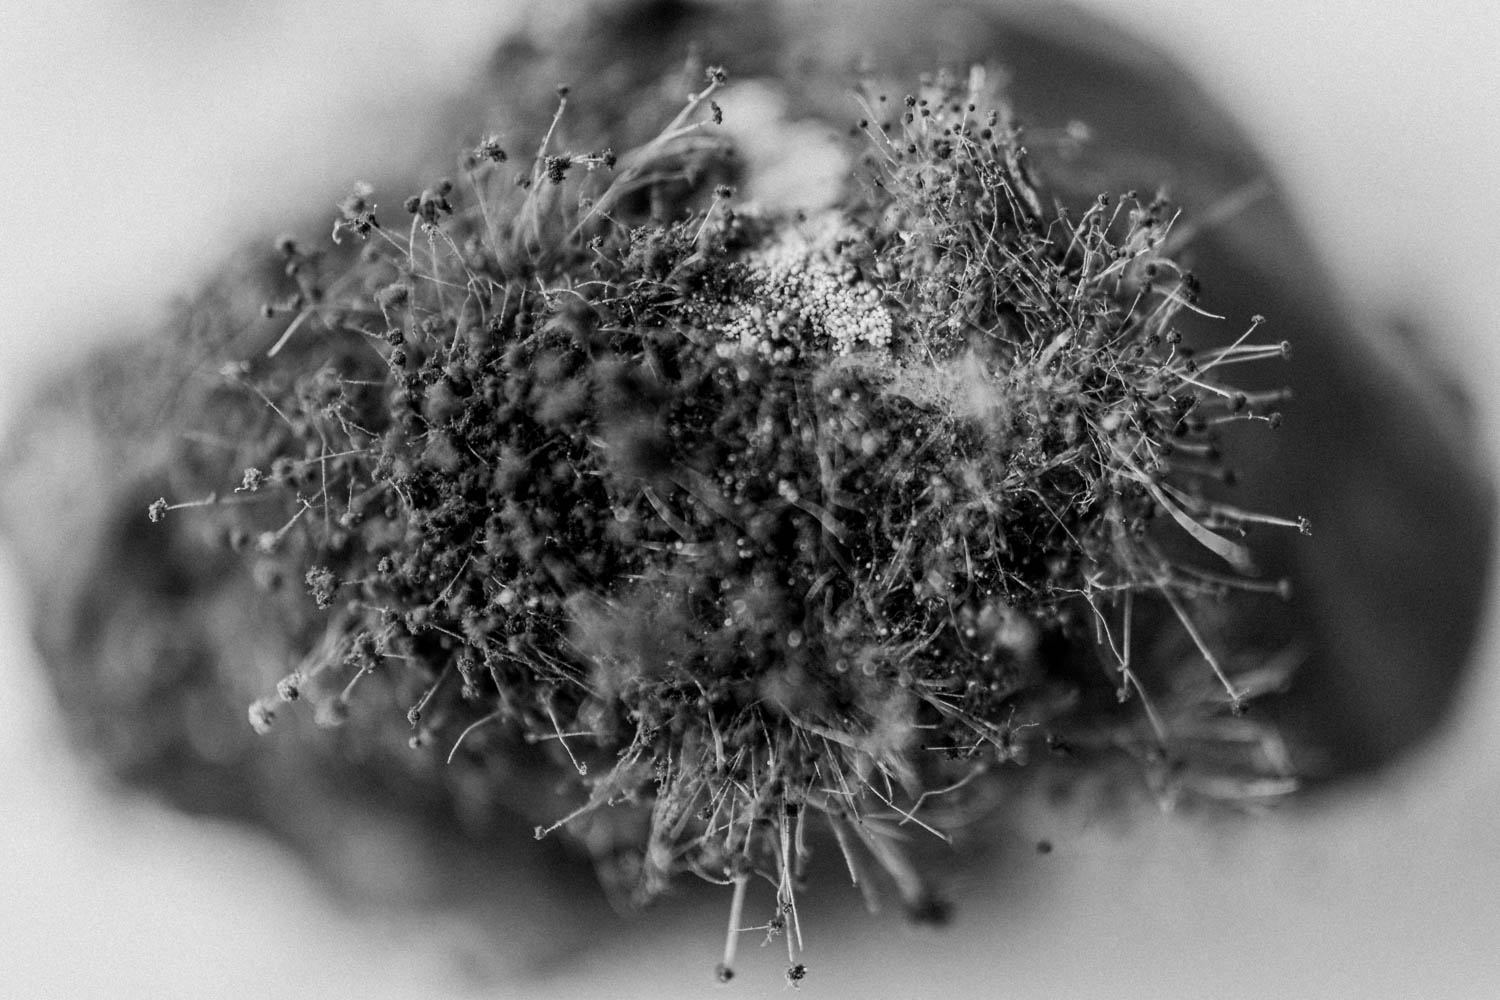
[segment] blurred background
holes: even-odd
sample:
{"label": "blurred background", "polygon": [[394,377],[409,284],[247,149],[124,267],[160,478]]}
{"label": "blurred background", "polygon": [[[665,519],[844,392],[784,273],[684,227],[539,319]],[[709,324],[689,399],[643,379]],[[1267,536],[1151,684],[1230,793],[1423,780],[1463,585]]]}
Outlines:
{"label": "blurred background", "polygon": [[[234,4],[100,0],[27,5],[12,0],[0,9],[0,189],[8,194],[0,256],[0,422],[11,420],[30,388],[118,331],[149,326],[246,239],[274,236],[279,221],[327,205],[413,143],[464,139],[434,134],[432,109],[473,81],[505,31],[548,25],[576,13],[579,4],[334,2]],[[955,926],[940,934],[911,931],[894,919],[824,921],[814,935],[807,989],[824,996],[1489,996],[1500,987],[1500,732],[1500,607],[1490,598],[1477,652],[1448,724],[1431,741],[1380,774],[1321,797],[1317,806],[1227,826],[1150,813],[1111,823],[1075,810],[1034,808],[1019,823],[1018,839],[1048,839],[1055,849],[966,886]],[[0,571],[0,679],[8,712],[0,738],[0,981],[14,997],[572,996],[695,996],[706,992],[720,928],[671,909],[544,967],[507,941],[546,933],[546,913],[521,914],[529,928],[483,927],[438,911],[362,906],[327,893],[299,862],[269,841],[226,823],[188,818],[113,788],[73,755],[27,636],[25,588]],[[1420,315],[1427,347],[1462,374],[1476,407],[1475,465],[1493,469],[1500,454],[1500,338],[1495,338],[1500,157],[1500,17],[1485,3],[1135,1],[1079,4],[1161,47],[1235,117],[1270,163],[1337,282],[1328,292],[1376,328],[1390,315]],[[733,995],[780,994],[778,958],[751,947]],[[41,495],[42,508],[76,501]]]}

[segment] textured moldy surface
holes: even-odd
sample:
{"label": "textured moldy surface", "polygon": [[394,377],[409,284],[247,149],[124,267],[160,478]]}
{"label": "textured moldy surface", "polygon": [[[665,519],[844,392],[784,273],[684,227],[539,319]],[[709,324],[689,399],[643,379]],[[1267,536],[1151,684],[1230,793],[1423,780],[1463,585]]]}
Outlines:
{"label": "textured moldy surface", "polygon": [[[1343,686],[1350,690],[1371,692],[1366,717],[1355,711],[1348,714],[1350,730],[1361,734],[1365,748],[1354,759],[1371,760],[1422,732],[1421,720],[1433,711],[1409,712],[1405,703],[1384,700],[1379,683],[1364,683],[1370,663],[1387,665],[1389,673],[1401,674],[1400,665],[1413,662],[1403,650],[1422,649],[1424,663],[1461,664],[1469,630],[1465,626],[1482,593],[1476,561],[1486,548],[1462,535],[1443,545],[1443,525],[1423,526],[1422,520],[1461,524],[1483,519],[1465,513],[1465,489],[1453,487],[1443,473],[1442,449],[1431,445],[1443,435],[1424,439],[1406,415],[1381,431],[1383,416],[1369,417],[1372,409],[1425,412],[1421,405],[1402,406],[1398,395],[1409,378],[1380,367],[1379,352],[1372,361],[1366,342],[1380,339],[1351,331],[1344,322],[1332,319],[1325,324],[1308,322],[1316,331],[1314,340],[1325,335],[1335,346],[1310,348],[1325,360],[1300,378],[1316,379],[1329,372],[1359,390],[1336,395],[1337,406],[1352,409],[1352,415],[1337,416],[1331,426],[1345,433],[1354,425],[1355,433],[1334,434],[1321,449],[1295,463],[1302,488],[1329,512],[1311,509],[1320,529],[1316,547],[1328,542],[1328,529],[1346,516],[1347,496],[1363,496],[1362,517],[1369,528],[1357,533],[1357,544],[1322,550],[1367,561],[1369,571],[1352,573],[1327,555],[1322,578],[1334,582],[1322,590],[1330,607],[1363,608],[1362,617],[1320,616],[1324,622],[1333,622],[1376,653],[1374,659],[1347,658],[1354,682]],[[1261,248],[1271,247],[1276,253],[1255,255],[1256,259],[1275,262],[1275,269],[1289,280],[1318,275],[1305,265],[1303,253],[1286,251],[1291,244],[1278,237],[1273,212]],[[1378,439],[1413,443],[1397,451],[1407,459],[1389,464],[1360,457],[1383,454]],[[1416,607],[1425,609],[1410,631],[1401,609],[1409,607],[1399,588],[1408,586]],[[1329,313],[1335,310],[1331,300],[1322,299],[1320,281],[1309,280],[1305,298],[1322,302]],[[120,501],[121,523],[135,523],[136,501]],[[1319,487],[1321,482],[1362,484],[1340,501],[1341,489]],[[1276,312],[1253,296],[1246,297],[1246,310]],[[1393,644],[1385,638],[1395,633],[1410,634],[1410,643]],[[1377,885],[1365,894],[1371,899],[1386,899]],[[1353,468],[1355,479],[1324,470]],[[1425,671],[1406,671],[1419,686]],[[1298,363],[1308,360],[1300,334]],[[1432,624],[1432,634],[1422,632],[1419,618]],[[86,561],[93,558],[82,546],[74,548]],[[49,547],[43,559],[56,561],[55,549]],[[1247,872],[1265,872],[1265,866],[1248,865]],[[1433,567],[1432,578],[1423,580],[1422,569]],[[1320,310],[1309,305],[1306,315],[1317,317]],[[1421,531],[1438,533],[1437,545]],[[1360,430],[1360,422],[1372,420],[1372,429]],[[1253,160],[1229,157],[1241,166]],[[105,584],[101,587],[105,595],[116,592]],[[1418,704],[1438,704],[1418,696]],[[96,479],[92,483],[108,482],[107,475]]]}

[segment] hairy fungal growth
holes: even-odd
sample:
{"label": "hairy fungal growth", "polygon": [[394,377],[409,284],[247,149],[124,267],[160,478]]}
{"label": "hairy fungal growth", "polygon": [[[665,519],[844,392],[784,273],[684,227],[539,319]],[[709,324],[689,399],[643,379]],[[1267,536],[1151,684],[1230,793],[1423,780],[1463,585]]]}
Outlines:
{"label": "hairy fungal growth", "polygon": [[819,217],[785,216],[735,202],[736,156],[716,128],[725,73],[713,67],[658,137],[631,151],[566,148],[568,95],[532,156],[487,138],[466,156],[458,184],[444,179],[392,211],[362,187],[342,204],[329,247],[278,246],[297,293],[266,307],[272,330],[254,357],[205,356],[217,425],[199,429],[232,455],[195,470],[209,496],[151,505],[153,522],[183,507],[209,506],[262,579],[303,584],[293,610],[306,655],[248,714],[265,731],[299,701],[323,724],[405,729],[412,746],[505,791],[519,768],[551,768],[548,789],[520,806],[589,850],[620,899],[644,902],[684,872],[728,886],[732,906],[720,978],[730,978],[754,883],[768,882],[775,906],[760,927],[784,936],[791,982],[806,975],[798,895],[812,838],[838,845],[856,882],[891,883],[915,918],[941,919],[946,906],[907,851],[913,833],[948,841],[994,804],[997,771],[1046,749],[1090,760],[1137,759],[1162,791],[1258,800],[1291,788],[1285,757],[1270,727],[1240,717],[1248,699],[1270,683],[1266,660],[1220,648],[1224,596],[1282,587],[1256,578],[1241,537],[1252,522],[1308,528],[1221,502],[1218,428],[1234,422],[1278,424],[1277,394],[1238,392],[1220,379],[1231,366],[1285,354],[1255,339],[1259,317],[1225,348],[1189,352],[1174,325],[1184,311],[1201,312],[1195,279],[1171,260],[1173,214],[1163,200],[1102,196],[1078,215],[1052,206],[984,72],[930,78],[905,99],[869,90],[850,140],[854,168],[839,208]]}

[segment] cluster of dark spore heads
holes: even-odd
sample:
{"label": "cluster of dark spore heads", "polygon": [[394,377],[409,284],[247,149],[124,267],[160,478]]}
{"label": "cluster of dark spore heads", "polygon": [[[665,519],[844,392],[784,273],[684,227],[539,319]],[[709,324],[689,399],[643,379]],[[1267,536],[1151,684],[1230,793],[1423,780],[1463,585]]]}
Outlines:
{"label": "cluster of dark spore heads", "polygon": [[[985,72],[927,77],[910,97],[866,88],[854,113],[847,192],[836,209],[811,216],[764,211],[736,199],[739,162],[718,123],[725,72],[709,68],[657,137],[629,151],[566,148],[568,94],[532,155],[486,137],[461,160],[459,173],[387,208],[367,186],[341,204],[328,246],[281,240],[276,251],[294,290],[268,306],[255,356],[208,358],[220,425],[201,430],[233,441],[212,494],[151,505],[152,521],[184,506],[207,506],[259,579],[296,597],[287,627],[305,635],[304,656],[249,712],[256,729],[271,730],[300,701],[323,726],[352,719],[505,789],[520,763],[547,769],[559,793],[517,805],[589,850],[618,898],[644,902],[685,872],[729,887],[733,900],[720,979],[730,979],[751,885],[767,883],[775,905],[762,927],[785,938],[791,982],[805,976],[798,902],[811,837],[836,844],[856,882],[892,885],[913,917],[939,920],[947,907],[907,848],[912,834],[949,841],[994,809],[1001,771],[1037,755],[1136,759],[1162,789],[1262,800],[1292,786],[1275,732],[1240,715],[1267,679],[1220,643],[1213,626],[1226,596],[1282,586],[1255,577],[1241,537],[1251,522],[1307,527],[1222,503],[1219,427],[1232,422],[1279,423],[1276,393],[1239,392],[1220,379],[1232,365],[1281,356],[1286,345],[1257,342],[1258,317],[1225,347],[1188,351],[1176,323],[1200,307],[1197,281],[1170,258],[1174,212],[1162,199],[1103,195],[1082,211],[1053,206]],[[1218,769],[1194,771],[1198,750]]]}

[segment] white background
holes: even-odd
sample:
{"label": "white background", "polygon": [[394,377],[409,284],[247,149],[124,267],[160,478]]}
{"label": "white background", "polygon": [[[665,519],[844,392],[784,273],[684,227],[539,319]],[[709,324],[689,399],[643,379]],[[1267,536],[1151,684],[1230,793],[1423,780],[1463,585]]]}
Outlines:
{"label": "white background", "polygon": [[[150,319],[278,204],[293,212],[335,197],[356,170],[411,133],[424,105],[464,84],[502,26],[520,17],[504,3],[428,4],[418,15],[396,1],[233,4],[0,0],[0,412],[8,412],[31,381],[99,337]],[[906,934],[890,922],[820,930],[809,996],[1486,997],[1500,985],[1500,649],[1491,614],[1474,677],[1450,734],[1377,786],[1355,790],[1317,814],[1280,817],[1224,835],[1175,819],[1145,818],[1125,834],[1057,820],[1059,848],[1012,906],[1002,890],[943,937]],[[491,967],[507,968],[504,949],[474,930],[342,911],[274,848],[233,830],[195,823],[102,791],[69,756],[22,633],[24,594],[0,585],[0,991],[14,997],[575,996],[699,995],[714,933],[670,924],[594,955],[556,980],[483,993],[455,955],[495,952]],[[1465,371],[1480,407],[1488,465],[1500,454],[1500,398],[1489,381],[1500,368],[1495,312],[1500,224],[1500,15],[1485,2],[1089,1],[1167,48],[1237,115],[1278,169],[1351,300],[1370,310],[1405,307],[1436,318],[1436,345]],[[781,993],[769,959],[725,996]]]}

